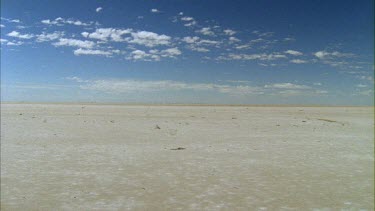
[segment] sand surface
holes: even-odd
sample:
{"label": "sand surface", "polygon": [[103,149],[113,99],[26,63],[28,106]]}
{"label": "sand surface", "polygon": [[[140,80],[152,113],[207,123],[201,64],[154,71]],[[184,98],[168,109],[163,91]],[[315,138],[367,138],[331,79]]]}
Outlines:
{"label": "sand surface", "polygon": [[372,107],[271,107],[197,106],[74,105],[22,104],[2,104],[1,117],[1,210],[285,210],[374,210],[374,124]]}

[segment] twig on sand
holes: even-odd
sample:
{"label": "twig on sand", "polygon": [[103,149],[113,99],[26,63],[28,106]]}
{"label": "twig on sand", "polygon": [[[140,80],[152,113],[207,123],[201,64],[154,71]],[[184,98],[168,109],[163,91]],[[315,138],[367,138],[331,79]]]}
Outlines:
{"label": "twig on sand", "polygon": [[320,118],[316,119],[319,120],[329,122],[336,122],[338,121],[326,119]]}
{"label": "twig on sand", "polygon": [[187,148],[179,147],[177,148],[173,148],[169,150],[185,150]]}

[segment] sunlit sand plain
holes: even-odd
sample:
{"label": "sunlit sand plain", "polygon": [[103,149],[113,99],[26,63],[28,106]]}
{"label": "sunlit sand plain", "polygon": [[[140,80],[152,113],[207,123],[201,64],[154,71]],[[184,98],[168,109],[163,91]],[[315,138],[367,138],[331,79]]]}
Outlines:
{"label": "sunlit sand plain", "polygon": [[278,107],[216,106],[181,106],[42,104],[1,104],[1,210],[232,210],[374,210],[374,107]]}

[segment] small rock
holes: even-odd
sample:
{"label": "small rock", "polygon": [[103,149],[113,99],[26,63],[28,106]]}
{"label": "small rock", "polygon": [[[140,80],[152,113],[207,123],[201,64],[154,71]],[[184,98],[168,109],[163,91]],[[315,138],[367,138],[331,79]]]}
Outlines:
{"label": "small rock", "polygon": [[162,129],[157,125],[156,124],[155,129]]}

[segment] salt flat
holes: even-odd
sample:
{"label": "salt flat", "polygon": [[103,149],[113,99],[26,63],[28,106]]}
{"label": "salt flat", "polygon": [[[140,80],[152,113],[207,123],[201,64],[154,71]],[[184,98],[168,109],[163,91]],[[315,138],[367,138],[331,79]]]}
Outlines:
{"label": "salt flat", "polygon": [[374,210],[374,107],[267,107],[225,106],[169,106],[34,104],[2,104],[1,111],[1,210],[232,210]]}

